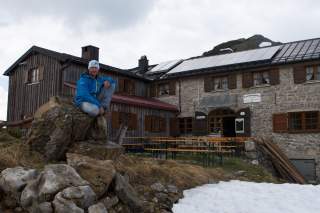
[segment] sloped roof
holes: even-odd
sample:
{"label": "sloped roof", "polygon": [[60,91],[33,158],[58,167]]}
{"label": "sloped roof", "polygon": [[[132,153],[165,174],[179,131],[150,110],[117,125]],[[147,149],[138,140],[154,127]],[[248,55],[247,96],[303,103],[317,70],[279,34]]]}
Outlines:
{"label": "sloped roof", "polygon": [[[169,104],[165,102],[163,102],[153,98],[148,98],[137,96],[122,95],[118,94],[114,94],[112,97],[112,98],[111,102],[116,103],[124,104],[141,107],[146,108],[151,108],[161,110],[171,111],[174,112],[178,112],[177,106]],[[64,86],[65,85],[75,90],[76,88],[76,84],[72,82],[64,82]]]}
{"label": "sloped roof", "polygon": [[[32,54],[37,53],[43,54],[64,62],[69,61],[87,66],[89,60],[79,57],[71,55],[65,53],[61,53],[36,46],[33,46],[24,54],[13,64],[4,72],[4,75],[9,76],[11,73],[15,68],[17,66]],[[102,70],[106,70],[117,73],[127,76],[140,79],[143,80],[148,80],[140,76],[139,76],[129,71],[121,69],[100,63],[100,67]]]}
{"label": "sloped roof", "polygon": [[316,38],[316,39],[305,40],[287,43],[283,45],[282,44],[281,51],[273,58],[272,62],[273,64],[280,63],[296,62],[301,61],[307,60],[318,59],[320,58],[320,38]]}

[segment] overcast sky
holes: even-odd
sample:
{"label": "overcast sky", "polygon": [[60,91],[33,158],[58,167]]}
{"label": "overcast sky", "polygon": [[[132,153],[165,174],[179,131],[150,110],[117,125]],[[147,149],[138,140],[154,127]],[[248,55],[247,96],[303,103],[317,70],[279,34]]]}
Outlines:
{"label": "overcast sky", "polygon": [[[46,48],[79,56],[81,55],[81,47],[90,44],[100,47],[100,62],[122,68],[131,68],[137,66],[137,62],[141,55],[147,55],[149,62],[153,64],[168,60],[181,59],[202,54],[221,42],[241,38],[246,38],[256,34],[261,34],[275,41],[285,42],[320,37],[319,21],[320,17],[320,1],[314,0],[239,0],[235,1],[227,0],[222,1],[212,0],[85,0],[56,0],[52,1],[44,0],[30,0],[26,1],[10,0],[0,0],[0,69],[2,73],[33,45],[37,45]],[[0,120],[6,118],[6,95],[8,84],[8,77],[0,76]]]}

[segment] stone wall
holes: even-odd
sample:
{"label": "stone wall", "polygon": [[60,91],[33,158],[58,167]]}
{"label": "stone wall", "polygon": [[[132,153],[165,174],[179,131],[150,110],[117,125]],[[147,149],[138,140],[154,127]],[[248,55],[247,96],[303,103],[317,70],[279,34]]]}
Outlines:
{"label": "stone wall", "polygon": [[[295,84],[293,80],[293,68],[290,66],[284,66],[279,69],[280,84],[272,86],[265,86],[253,87],[246,89],[242,87],[242,75],[239,71],[237,75],[237,89],[215,92],[204,92],[204,76],[189,77],[183,78],[176,84],[176,96],[159,97],[160,100],[179,106],[179,94],[181,94],[181,113],[178,117],[194,117],[195,111],[201,111],[207,114],[212,110],[221,107],[228,107],[235,111],[237,111],[243,108],[249,107],[251,112],[251,135],[254,137],[265,137],[272,138],[285,152],[289,158],[300,159],[315,159],[316,163],[317,180],[320,181],[320,133],[305,133],[301,134],[277,133],[273,133],[272,128],[272,114],[299,111],[305,111],[320,110],[320,81],[316,82],[308,82],[300,84]],[[253,94],[256,93],[261,93],[261,102],[245,104],[243,102],[243,95],[248,94]]]}

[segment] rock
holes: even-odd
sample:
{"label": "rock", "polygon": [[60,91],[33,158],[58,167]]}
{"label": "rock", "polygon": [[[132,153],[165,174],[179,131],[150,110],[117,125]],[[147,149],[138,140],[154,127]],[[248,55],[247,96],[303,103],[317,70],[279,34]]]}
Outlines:
{"label": "rock", "polygon": [[73,201],[69,200],[63,198],[61,193],[58,193],[55,197],[54,202],[53,200],[53,204],[55,211],[55,213],[84,213],[84,210],[78,207]]}
{"label": "rock", "polygon": [[133,212],[142,212],[142,202],[139,198],[138,195],[133,188],[129,183],[125,181],[124,177],[117,173],[115,177],[115,192],[118,197],[124,204],[128,205]]}
{"label": "rock", "polygon": [[74,153],[91,157],[96,159],[103,160],[115,160],[121,155],[124,153],[124,148],[121,146],[117,144],[110,142],[102,141],[98,141],[88,140],[90,141],[85,141],[74,143],[71,147],[68,152],[70,153]]}
{"label": "rock", "polygon": [[178,192],[178,188],[174,185],[171,184],[167,186],[167,190],[170,194],[171,193],[177,194]]}
{"label": "rock", "polygon": [[34,203],[40,203],[53,200],[54,196],[60,191],[68,187],[73,186],[82,186],[89,185],[89,183],[81,178],[75,170],[75,169],[68,165],[62,164],[53,164],[45,166],[43,173],[42,171],[37,179],[32,182],[26,186],[21,195],[21,205],[25,208],[30,206]]}
{"label": "rock", "polygon": [[245,141],[244,146],[245,144],[245,151],[248,152],[256,151],[256,145],[254,141]]}
{"label": "rock", "polygon": [[246,174],[246,171],[240,170],[233,173],[235,174],[233,175],[238,176],[242,176]]}
{"label": "rock", "polygon": [[38,210],[38,212],[45,213],[53,213],[53,211],[52,204],[49,202],[42,202],[44,203],[40,203],[38,207],[39,212]]}
{"label": "rock", "polygon": [[99,198],[107,192],[110,184],[115,176],[116,172],[112,161],[108,160],[97,160],[89,157],[71,153],[67,153],[67,160],[68,164],[76,169],[80,176],[87,180],[97,196]]}
{"label": "rock", "polygon": [[6,196],[7,197],[11,197],[17,202],[21,201],[20,200],[20,196],[22,191],[27,184],[29,182],[32,180],[37,178],[38,174],[37,170],[32,169],[28,169],[21,167],[16,167],[14,168],[8,168],[2,171],[0,177],[0,187]]}
{"label": "rock", "polygon": [[251,164],[255,165],[259,165],[259,161],[257,160],[253,160],[252,159]]}
{"label": "rock", "polygon": [[59,160],[64,158],[65,153],[70,145],[75,141],[79,141],[86,140],[87,134],[94,120],[93,118],[83,113],[70,102],[58,97],[52,97],[49,102],[40,107],[35,114],[30,131],[29,132],[27,142],[30,145],[31,149],[42,153],[48,161]]}
{"label": "rock", "polygon": [[167,192],[167,190],[160,182],[156,182],[158,183],[155,183],[151,185],[151,189],[158,192]]}
{"label": "rock", "polygon": [[106,208],[102,203],[98,203],[98,204],[93,205],[89,207],[88,212],[89,213],[107,213],[107,209]]}
{"label": "rock", "polygon": [[112,196],[114,197],[107,197],[102,200],[101,201],[107,209],[109,209],[116,205],[119,201],[118,197],[116,196]]}
{"label": "rock", "polygon": [[72,201],[79,207],[83,209],[86,209],[93,204],[96,200],[96,195],[90,186],[84,186],[72,187],[74,186],[64,189],[61,193],[61,197],[67,200],[71,200]]}

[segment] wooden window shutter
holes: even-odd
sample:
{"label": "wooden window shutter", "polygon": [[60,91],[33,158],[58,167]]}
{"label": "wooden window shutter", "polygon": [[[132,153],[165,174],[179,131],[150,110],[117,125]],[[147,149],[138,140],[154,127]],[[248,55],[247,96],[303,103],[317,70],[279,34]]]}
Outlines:
{"label": "wooden window shutter", "polygon": [[253,86],[253,73],[251,72],[245,72],[244,74],[243,72],[242,79],[242,87],[245,88],[249,88]]}
{"label": "wooden window shutter", "polygon": [[166,130],[166,119],[164,118],[160,118],[160,130],[161,132],[165,132]]}
{"label": "wooden window shutter", "polygon": [[129,83],[129,94],[131,95],[135,95],[135,81],[134,80],[130,80]]}
{"label": "wooden window shutter", "polygon": [[44,66],[39,66],[38,70],[39,68],[39,81],[43,80],[44,74]]}
{"label": "wooden window shutter", "polygon": [[288,130],[288,117],[287,113],[282,113],[278,114],[273,114],[273,132],[281,133],[289,131]]}
{"label": "wooden window shutter", "polygon": [[293,71],[294,83],[298,84],[300,83],[304,83],[306,80],[306,71],[304,66],[298,65],[300,66],[295,66],[293,69]]}
{"label": "wooden window shutter", "polygon": [[175,95],[176,93],[176,82],[174,81],[170,81],[169,84],[169,95]]}
{"label": "wooden window shutter", "polygon": [[24,77],[23,75],[24,81],[24,83],[28,83],[29,74],[31,71],[32,70],[28,70],[23,73]]}
{"label": "wooden window shutter", "polygon": [[155,97],[157,92],[157,84],[151,84],[150,87],[150,95],[151,97]]}
{"label": "wooden window shutter", "polygon": [[206,92],[210,92],[212,89],[212,84],[213,80],[212,77],[207,76],[207,77],[204,78],[204,91]]}
{"label": "wooden window shutter", "polygon": [[130,113],[128,117],[130,118],[128,118],[129,120],[128,125],[128,129],[131,130],[136,130],[137,128],[137,114],[133,113]]}
{"label": "wooden window shutter", "polygon": [[119,129],[120,125],[120,113],[115,111],[113,111],[112,114],[112,128],[117,129]]}
{"label": "wooden window shutter", "polygon": [[272,85],[276,85],[280,83],[279,78],[279,69],[273,69],[269,71],[270,80],[270,84]]}
{"label": "wooden window shutter", "polygon": [[152,117],[148,115],[145,115],[144,127],[145,131],[151,131],[151,129]]}
{"label": "wooden window shutter", "polygon": [[121,78],[119,78],[118,81],[118,91],[120,92],[124,92],[125,84],[125,79]]}
{"label": "wooden window shutter", "polygon": [[179,126],[178,118],[174,117],[175,118],[170,118],[170,136],[179,136],[179,129],[178,124]]}
{"label": "wooden window shutter", "polygon": [[228,89],[236,89],[237,87],[237,75],[235,74],[231,74],[233,75],[229,75],[228,78]]}

